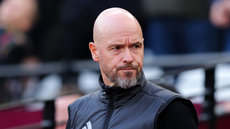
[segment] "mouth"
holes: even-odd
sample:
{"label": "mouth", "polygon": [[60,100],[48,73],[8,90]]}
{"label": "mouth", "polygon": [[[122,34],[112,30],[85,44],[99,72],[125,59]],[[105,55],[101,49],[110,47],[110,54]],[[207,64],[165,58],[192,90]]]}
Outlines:
{"label": "mouth", "polygon": [[117,67],[117,71],[130,72],[132,72],[139,69],[138,68],[137,66],[129,65],[124,65],[126,66],[121,66]]}
{"label": "mouth", "polygon": [[130,71],[137,70],[134,68],[127,68],[123,69],[119,69],[122,71],[128,71],[126,72]]}

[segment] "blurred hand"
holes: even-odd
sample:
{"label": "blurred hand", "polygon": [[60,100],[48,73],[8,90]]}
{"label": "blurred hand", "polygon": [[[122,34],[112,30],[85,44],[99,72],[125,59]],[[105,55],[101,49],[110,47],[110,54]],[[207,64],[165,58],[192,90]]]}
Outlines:
{"label": "blurred hand", "polygon": [[210,17],[211,23],[218,27],[224,28],[229,27],[230,23],[230,0],[220,0],[215,2],[214,2],[211,7],[210,12]]}

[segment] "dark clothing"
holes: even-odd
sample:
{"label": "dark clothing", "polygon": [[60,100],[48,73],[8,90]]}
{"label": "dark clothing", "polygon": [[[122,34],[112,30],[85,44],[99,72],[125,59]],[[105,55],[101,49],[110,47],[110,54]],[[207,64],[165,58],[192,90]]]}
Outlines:
{"label": "dark clothing", "polygon": [[210,0],[145,0],[144,5],[145,8],[143,8],[148,16],[146,24],[146,32],[144,33],[145,41],[145,46],[151,50],[156,55],[185,54],[202,53],[217,52],[221,51],[221,47],[220,43],[222,38],[220,29],[214,27],[211,23],[209,17],[210,9]]}
{"label": "dark clothing", "polygon": [[209,4],[210,0],[147,0],[143,1],[143,9],[147,15],[151,17],[164,16],[177,17],[196,18],[208,18],[209,14]]}
{"label": "dark clothing", "polygon": [[[127,89],[123,89],[119,87],[109,87],[104,84],[100,75],[99,82],[102,88],[100,91],[90,94],[78,99],[74,102],[68,107],[69,117],[67,125],[67,129],[107,129],[157,129],[157,123],[159,123],[159,126],[164,128],[164,124],[169,122],[163,120],[176,121],[178,120],[171,120],[172,118],[181,119],[189,119],[182,121],[188,126],[182,127],[183,129],[193,127],[190,129],[197,129],[198,127],[197,117],[195,109],[192,103],[188,100],[183,98],[179,95],[156,85],[146,80],[143,72],[137,84],[131,88]],[[170,112],[169,114],[177,113],[177,111],[183,109],[182,111],[178,111],[183,115],[176,115],[168,118],[166,113]],[[177,126],[182,123],[179,121],[177,121],[181,123],[174,123],[176,129],[182,128]],[[175,106],[183,106],[181,107],[176,107],[179,109],[175,109]],[[171,112],[170,109],[174,109],[175,112]],[[178,117],[186,117],[184,118],[176,118]],[[157,117],[160,115],[162,117]],[[160,114],[163,113],[163,115]]]}
{"label": "dark clothing", "polygon": [[183,18],[167,17],[157,17],[159,18],[149,19],[148,22],[145,35],[145,39],[146,47],[151,49],[154,53],[156,55],[182,54],[197,53],[217,52],[220,51],[220,43],[219,45],[220,37],[220,32],[217,28],[213,27],[208,19],[203,19],[187,18],[181,17]]}
{"label": "dark clothing", "polygon": [[192,114],[188,108],[182,102],[178,100],[174,100],[174,101],[170,103],[168,107],[167,106],[163,112],[159,115],[157,125],[158,128],[156,129],[194,129],[199,127],[197,127],[196,118],[197,120],[196,115]]}
{"label": "dark clothing", "polygon": [[3,65],[16,64],[21,63],[22,60],[28,56],[30,56],[34,55],[34,48],[32,42],[28,36],[24,33],[17,30],[8,30],[4,28],[0,28],[0,64]]}

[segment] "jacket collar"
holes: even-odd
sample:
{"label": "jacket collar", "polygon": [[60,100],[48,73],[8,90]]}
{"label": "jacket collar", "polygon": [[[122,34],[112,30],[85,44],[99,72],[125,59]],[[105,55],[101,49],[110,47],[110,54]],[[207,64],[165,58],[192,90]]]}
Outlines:
{"label": "jacket collar", "polygon": [[106,103],[108,103],[111,96],[113,96],[114,104],[118,106],[124,103],[132,98],[138,93],[139,93],[144,86],[145,86],[146,80],[146,79],[143,72],[141,72],[140,78],[138,80],[137,84],[134,86],[128,89],[124,89],[119,87],[110,87],[105,85],[103,81],[101,74],[99,78],[99,83],[102,88],[99,94],[100,100]]}

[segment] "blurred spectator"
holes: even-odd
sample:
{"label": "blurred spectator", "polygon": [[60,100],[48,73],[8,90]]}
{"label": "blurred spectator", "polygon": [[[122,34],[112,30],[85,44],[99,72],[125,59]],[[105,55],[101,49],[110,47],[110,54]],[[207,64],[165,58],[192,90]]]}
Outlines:
{"label": "blurred spectator", "polygon": [[19,63],[25,56],[29,55],[33,55],[33,46],[29,38],[26,34],[31,28],[36,18],[37,10],[37,5],[35,0],[3,0],[0,6],[0,64],[10,64]]}
{"label": "blurred spectator", "polygon": [[146,27],[147,28],[146,33],[145,40],[146,46],[152,50],[156,55],[169,54],[180,54],[193,53],[212,52],[216,52],[220,50],[219,42],[220,36],[218,29],[212,26],[208,19],[209,7],[209,0],[144,0],[143,3],[146,14],[148,19]]}
{"label": "blurred spectator", "polygon": [[68,119],[68,105],[70,104],[78,98],[82,96],[81,94],[71,94],[73,95],[69,95],[61,96],[57,98],[56,97],[55,104],[56,111],[55,115],[56,127],[55,129],[64,129],[66,128],[66,124]]}
{"label": "blurred spectator", "polygon": [[210,19],[213,24],[218,27],[226,28],[229,27],[230,23],[230,1],[228,0],[218,0],[214,1],[211,7],[210,14]]}
{"label": "blurred spectator", "polygon": [[213,2],[210,11],[210,20],[214,26],[215,25],[217,27],[222,29],[222,35],[223,33],[222,42],[222,48],[220,48],[224,51],[230,51],[230,27],[229,29],[230,21],[230,1],[228,0],[213,0]]}
{"label": "blurred spectator", "polygon": [[[37,4],[35,0],[4,0],[1,2],[0,9],[0,64],[15,64],[20,63],[27,58],[34,55],[33,50],[33,46],[32,42],[28,36],[26,34],[32,27],[34,22],[36,21],[37,13]],[[3,84],[4,90],[3,95],[2,93],[3,98],[2,102],[16,101],[21,99],[24,88],[23,84],[21,84],[20,80],[17,78],[8,78],[5,84]]]}

